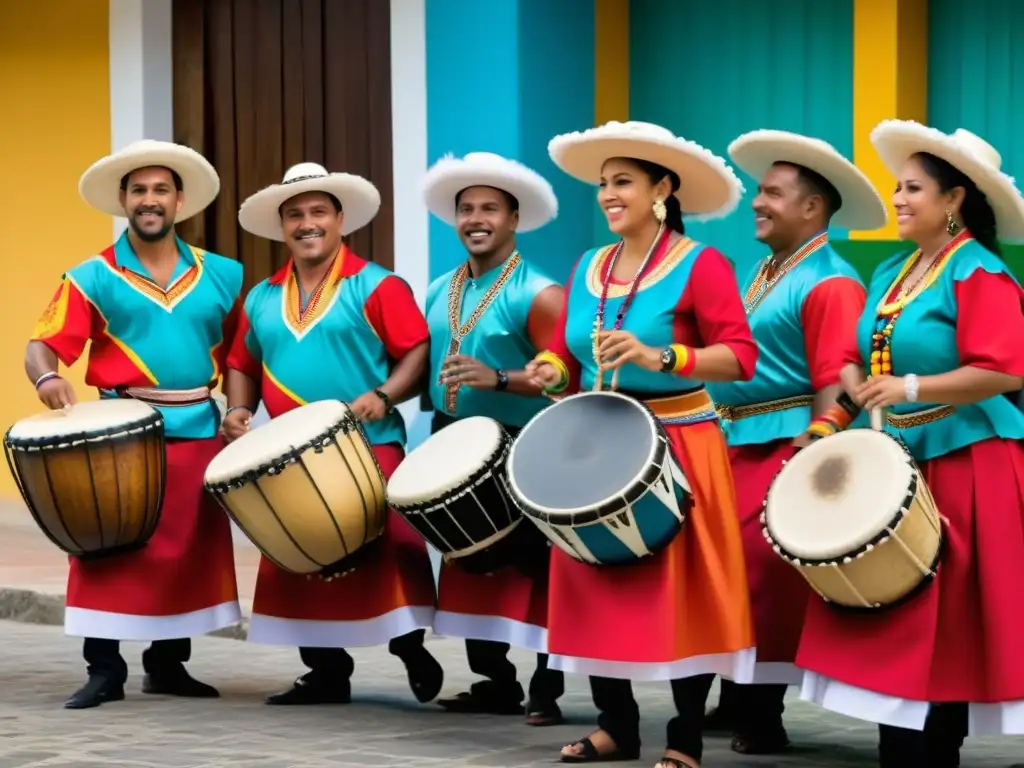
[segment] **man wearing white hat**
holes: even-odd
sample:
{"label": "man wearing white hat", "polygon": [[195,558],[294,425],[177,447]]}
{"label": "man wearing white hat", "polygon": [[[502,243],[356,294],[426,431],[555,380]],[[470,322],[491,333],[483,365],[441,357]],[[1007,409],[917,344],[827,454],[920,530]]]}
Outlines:
{"label": "man wearing white hat", "polygon": [[[434,281],[428,289],[426,312],[431,338],[429,397],[435,411],[432,428],[435,433],[463,417],[484,416],[496,420],[513,436],[549,402],[523,371],[527,363],[547,346],[565,297],[560,286],[519,255],[515,234],[538,229],[556,217],[559,205],[551,185],[537,173],[519,163],[494,154],[479,152],[461,158],[443,157],[428,171],[423,186],[427,207],[438,218],[454,227],[469,256],[465,263]],[[525,523],[500,544],[526,567],[505,567],[491,574],[474,573],[453,562],[442,565],[434,628],[439,634],[465,638],[470,669],[487,679],[473,684],[469,691],[438,702],[450,711],[521,715],[524,695],[513,664],[506,657],[511,644],[538,652],[538,665],[530,684],[526,715],[530,725],[552,725],[563,721],[556,701],[564,691],[563,673],[547,669],[546,636],[548,543],[537,527]]]}
{"label": "man wearing white hat", "polygon": [[[381,195],[372,183],[356,175],[329,172],[315,163],[303,163],[288,169],[282,182],[259,191],[244,202],[238,215],[242,228],[256,236],[287,243],[292,258],[278,273],[254,287],[245,301],[238,334],[228,360],[228,406],[223,428],[229,440],[243,434],[261,399],[272,418],[309,402],[332,399],[345,401],[360,421],[386,479],[404,457],[405,425],[395,406],[417,393],[428,365],[428,330],[410,287],[392,272],[349,251],[341,238],[369,224],[378,213]],[[423,703],[437,696],[443,681],[443,670],[423,644],[425,629],[431,626],[435,600],[434,579],[424,541],[392,510],[383,536],[348,575],[335,580],[310,579],[280,569],[265,557],[261,560],[248,639],[259,643],[299,646],[302,660],[311,670],[290,689],[267,698],[268,704],[348,703],[353,662],[345,647],[385,644],[405,663],[413,693]]]}
{"label": "man wearing white hat", "polygon": [[80,179],[79,190],[86,202],[106,215],[127,217],[129,227],[114,245],[68,271],[57,293],[35,329],[26,354],[26,369],[43,403],[52,409],[69,408],[69,419],[75,416],[76,393],[58,371],[59,364],[73,365],[91,340],[86,383],[99,389],[102,398],[129,398],[149,403],[163,414],[166,438],[166,479],[161,520],[146,547],[132,553],[87,562],[71,557],[65,620],[67,634],[85,637],[84,650],[89,681],[64,704],[71,709],[87,708],[123,698],[127,667],[119,652],[119,640],[153,641],[143,655],[145,693],[215,698],[217,690],[190,677],[184,666],[190,655],[190,638],[233,624],[240,619],[229,522],[203,487],[204,468],[224,445],[218,436],[219,412],[211,396],[237,323],[243,269],[238,262],[185,244],[174,232],[174,224],[202,212],[219,193],[219,176],[205,158],[185,146],[142,140],[92,165]]}
{"label": "man wearing white hat", "polygon": [[723,705],[712,721],[731,713],[734,733],[732,748],[740,753],[765,754],[783,750],[789,743],[782,721],[783,699],[788,684],[800,683],[801,676],[794,664],[809,588],[797,571],[776,555],[762,534],[760,516],[769,485],[784,461],[809,440],[846,427],[852,417],[836,405],[840,372],[865,302],[865,289],[855,270],[830,246],[827,231],[830,225],[867,231],[883,226],[887,219],[885,206],[868,178],[825,141],[781,131],[760,130],[741,135],[727,150],[736,165],[759,182],[753,203],[757,239],[773,252],[756,265],[744,283],[746,312],[761,353],[752,380],[710,384],[709,388],[723,418],[737,492],[757,639],[756,685],[723,684]]}

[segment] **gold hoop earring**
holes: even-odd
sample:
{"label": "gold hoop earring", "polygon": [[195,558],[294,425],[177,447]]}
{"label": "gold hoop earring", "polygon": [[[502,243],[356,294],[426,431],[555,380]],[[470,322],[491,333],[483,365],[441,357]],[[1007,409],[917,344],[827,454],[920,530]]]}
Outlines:
{"label": "gold hoop earring", "polygon": [[960,231],[961,227],[955,220],[950,212],[947,209],[946,214],[947,221],[946,230],[950,236],[955,236]]}
{"label": "gold hoop earring", "polygon": [[667,216],[667,210],[663,201],[659,199],[656,199],[653,205],[653,210],[655,218],[660,222],[664,222]]}

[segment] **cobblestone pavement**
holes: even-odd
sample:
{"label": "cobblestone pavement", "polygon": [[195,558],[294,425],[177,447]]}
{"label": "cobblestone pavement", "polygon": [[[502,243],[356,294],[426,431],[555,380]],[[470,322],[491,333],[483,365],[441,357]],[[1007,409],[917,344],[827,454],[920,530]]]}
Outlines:
{"label": "cobblestone pavement", "polygon": [[[262,705],[261,697],[282,687],[302,671],[295,650],[263,647],[222,638],[197,639],[190,668],[197,677],[220,687],[223,699],[186,701],[140,694],[139,644],[126,644],[125,655],[132,668],[127,700],[87,711],[69,712],[60,708],[64,697],[81,683],[83,674],[77,640],[65,637],[60,628],[0,621],[0,768],[170,768],[335,768],[353,766],[473,766],[503,768],[552,764],[561,745],[589,732],[594,714],[583,680],[571,677],[563,706],[572,724],[544,729],[526,727],[518,718],[451,715],[432,705],[417,705],[409,693],[401,664],[382,649],[356,649],[355,702],[347,707],[275,708]],[[742,758],[730,752],[724,738],[707,739],[705,766],[792,766],[842,768],[873,765],[874,729],[796,701],[787,714],[787,726],[798,747],[784,758]],[[643,760],[630,765],[652,766],[658,757],[663,724],[672,710],[667,686],[641,685],[637,690],[645,720]],[[1024,756],[1024,738],[973,740],[964,754],[964,768],[1004,768]],[[431,638],[429,645],[447,669],[446,693],[463,689],[471,680],[459,642]],[[529,654],[513,653],[524,678],[533,667]]]}

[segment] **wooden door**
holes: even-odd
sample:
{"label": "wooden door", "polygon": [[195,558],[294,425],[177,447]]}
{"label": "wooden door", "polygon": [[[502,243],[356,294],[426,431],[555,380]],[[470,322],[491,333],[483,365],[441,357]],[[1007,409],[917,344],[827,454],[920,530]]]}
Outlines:
{"label": "wooden door", "polygon": [[330,171],[355,173],[372,181],[380,191],[383,205],[373,224],[347,237],[350,248],[363,257],[393,268],[392,122],[390,84],[389,3],[382,0],[174,0],[173,11],[174,140],[203,153],[221,175],[221,194],[205,213],[181,225],[179,232],[191,243],[244,262],[246,290],[278,269],[288,258],[283,245],[248,235],[237,224],[237,210],[244,199],[265,186],[280,182],[287,167],[305,161],[320,163]]}

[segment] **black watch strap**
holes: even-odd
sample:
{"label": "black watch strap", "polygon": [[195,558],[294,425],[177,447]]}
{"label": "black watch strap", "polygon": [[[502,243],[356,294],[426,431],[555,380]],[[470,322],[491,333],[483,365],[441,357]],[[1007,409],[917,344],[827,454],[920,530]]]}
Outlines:
{"label": "black watch strap", "polygon": [[378,388],[375,388],[373,391],[375,395],[376,395],[384,402],[387,413],[391,413],[394,409],[394,405],[390,398],[385,392]]}
{"label": "black watch strap", "polygon": [[503,369],[496,369],[495,371],[497,379],[495,387],[495,391],[504,391],[508,388],[509,380],[507,372]]}

